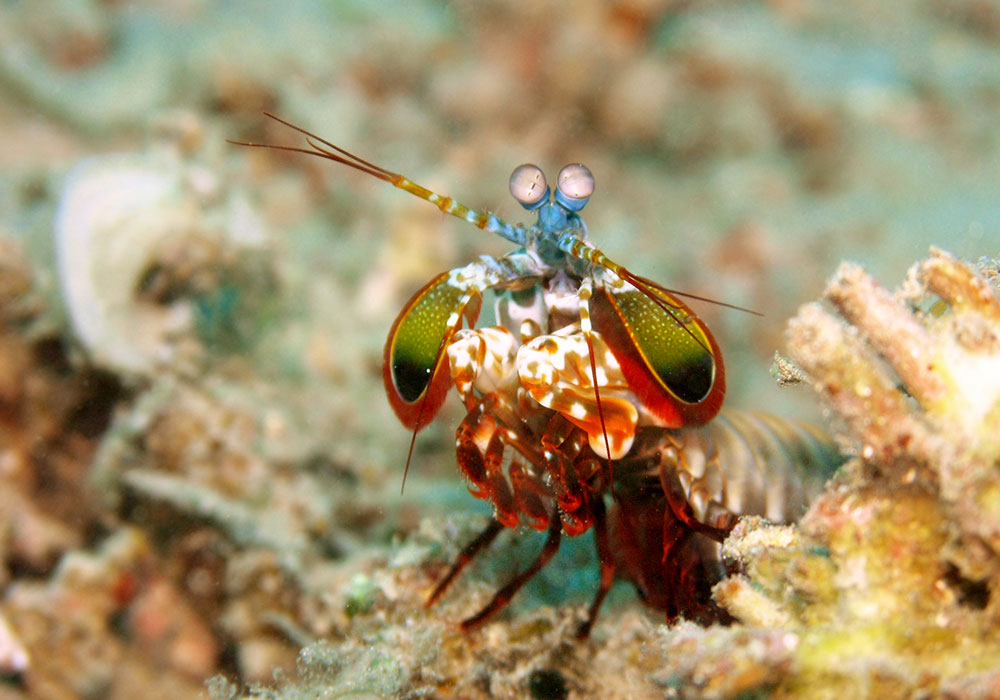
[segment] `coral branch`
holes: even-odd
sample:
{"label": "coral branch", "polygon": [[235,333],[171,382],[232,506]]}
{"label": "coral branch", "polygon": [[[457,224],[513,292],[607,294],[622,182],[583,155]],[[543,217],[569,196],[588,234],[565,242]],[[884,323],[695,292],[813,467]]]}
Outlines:
{"label": "coral branch", "polygon": [[946,390],[941,378],[936,375],[929,355],[930,341],[927,330],[884,288],[880,285],[859,266],[851,263],[842,263],[828,287],[826,296],[849,322],[861,331],[870,347],[887,360],[913,396],[922,404],[932,403],[940,400]]}
{"label": "coral branch", "polygon": [[828,313],[818,303],[803,306],[798,316],[789,325],[791,356],[812,378],[815,387],[847,423],[856,439],[861,443],[863,456],[902,473],[913,466],[914,460],[907,458],[914,443],[925,445],[932,442],[926,425],[920,417],[912,414],[910,399],[896,389],[895,383],[855,329],[850,328]]}

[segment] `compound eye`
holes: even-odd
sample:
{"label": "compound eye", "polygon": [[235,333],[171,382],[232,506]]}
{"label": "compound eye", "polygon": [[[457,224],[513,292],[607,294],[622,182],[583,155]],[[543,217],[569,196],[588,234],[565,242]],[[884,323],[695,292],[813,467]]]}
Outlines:
{"label": "compound eye", "polygon": [[515,169],[510,177],[509,188],[512,196],[527,210],[533,210],[538,208],[548,199],[549,191],[545,176],[541,169],[533,164],[522,164]]}
{"label": "compound eye", "polygon": [[564,166],[560,171],[557,178],[556,199],[571,211],[578,211],[584,207],[595,190],[595,181],[592,173],[586,166],[577,163]]}

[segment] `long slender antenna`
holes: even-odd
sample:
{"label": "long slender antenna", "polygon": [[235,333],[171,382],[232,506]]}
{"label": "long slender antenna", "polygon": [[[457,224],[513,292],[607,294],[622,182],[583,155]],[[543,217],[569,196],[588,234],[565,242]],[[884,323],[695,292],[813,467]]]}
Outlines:
{"label": "long slender antenna", "polygon": [[519,245],[525,244],[525,232],[523,228],[509,224],[491,213],[472,209],[450,197],[441,195],[412,181],[400,174],[374,164],[348,151],[307,130],[265,111],[264,115],[303,135],[309,147],[290,146],[227,140],[234,145],[299,153],[322,158],[344,165],[389,183],[396,187],[433,204],[443,212],[472,224],[483,230],[499,235]]}
{"label": "long slender antenna", "polygon": [[[304,135],[310,148],[238,141],[226,139],[231,144],[255,148],[261,148],[301,153],[327,159],[347,166],[393,184],[406,179],[401,175],[376,165],[339,147],[323,138],[307,130],[268,112],[264,112],[264,115]],[[317,144],[323,144],[324,148]]]}
{"label": "long slender antenna", "polygon": [[654,281],[631,272],[632,277],[639,280],[648,286],[668,294],[697,300],[703,302],[743,312],[760,317],[765,317],[765,314],[754,310],[718,300],[666,287]]}
{"label": "long slender antenna", "polygon": [[[623,280],[631,284],[644,294],[660,308],[677,322],[678,326],[706,351],[711,352],[710,348],[688,328],[682,317],[687,315],[686,311],[679,315],[679,307],[668,302],[663,296],[675,293],[652,281],[631,272],[621,265],[612,260],[598,248],[579,238],[575,237],[565,237],[559,242],[560,248],[575,258],[606,268]],[[758,312],[705,298],[684,294],[687,296],[761,316]]]}

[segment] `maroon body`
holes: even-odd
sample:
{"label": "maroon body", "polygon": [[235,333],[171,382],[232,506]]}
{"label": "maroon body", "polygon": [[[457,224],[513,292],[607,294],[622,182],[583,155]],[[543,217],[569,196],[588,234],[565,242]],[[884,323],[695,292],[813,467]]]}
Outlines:
{"label": "maroon body", "polygon": [[681,616],[704,624],[729,621],[729,616],[711,599],[711,588],[726,573],[715,552],[717,546],[714,541],[683,524],[673,513],[663,493],[652,490],[622,494],[610,514],[616,570],[619,577],[632,581],[645,604],[665,612],[668,621]]}

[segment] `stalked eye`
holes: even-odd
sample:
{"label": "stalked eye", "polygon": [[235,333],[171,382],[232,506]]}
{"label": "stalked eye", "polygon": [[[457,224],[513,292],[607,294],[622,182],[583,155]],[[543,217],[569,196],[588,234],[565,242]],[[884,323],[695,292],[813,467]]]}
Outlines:
{"label": "stalked eye", "polygon": [[561,169],[557,178],[556,197],[559,202],[572,211],[579,211],[585,206],[595,189],[595,181],[592,173],[587,167],[581,164],[568,164]]}
{"label": "stalked eye", "polygon": [[522,164],[515,169],[510,177],[509,188],[512,195],[524,208],[530,211],[538,208],[548,199],[549,191],[545,176],[541,169],[533,164]]}

